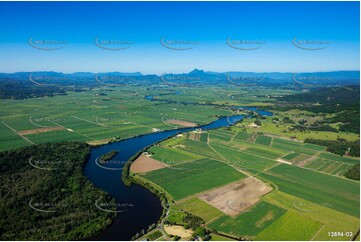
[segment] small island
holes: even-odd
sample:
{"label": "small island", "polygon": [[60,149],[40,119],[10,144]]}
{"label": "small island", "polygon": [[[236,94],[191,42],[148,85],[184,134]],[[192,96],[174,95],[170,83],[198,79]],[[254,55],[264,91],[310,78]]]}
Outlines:
{"label": "small island", "polygon": [[118,154],[120,152],[117,150],[111,150],[113,151],[109,151],[108,153],[102,155],[99,160],[100,163],[103,164],[108,161],[110,160]]}

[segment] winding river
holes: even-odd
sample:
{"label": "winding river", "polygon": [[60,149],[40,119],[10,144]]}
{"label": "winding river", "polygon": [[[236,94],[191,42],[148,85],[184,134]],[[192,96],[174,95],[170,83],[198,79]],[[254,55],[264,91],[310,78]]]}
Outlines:
{"label": "winding river", "polygon": [[[84,169],[84,173],[93,184],[97,187],[108,193],[116,199],[118,204],[123,204],[127,206],[124,212],[120,212],[111,225],[97,236],[91,239],[96,240],[130,240],[132,236],[144,229],[146,230],[148,226],[158,221],[162,213],[162,207],[158,198],[148,190],[134,183],[131,187],[125,186],[121,179],[122,167],[125,162],[144,148],[180,133],[191,131],[200,128],[207,130],[229,126],[244,118],[243,115],[234,116],[221,118],[209,124],[201,126],[189,128],[184,128],[147,134],[142,136],[127,139],[92,148],[90,155]],[[112,160],[112,164],[102,165],[96,162],[97,158],[112,150],[118,150],[119,152]],[[271,113],[254,109],[251,111],[256,111],[263,115],[272,115]]]}

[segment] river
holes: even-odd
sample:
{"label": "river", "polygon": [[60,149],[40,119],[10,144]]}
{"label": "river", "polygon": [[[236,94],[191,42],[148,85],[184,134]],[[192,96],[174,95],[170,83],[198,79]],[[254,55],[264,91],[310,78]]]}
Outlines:
{"label": "river", "polygon": [[[148,190],[136,184],[129,187],[125,186],[121,179],[121,169],[125,162],[144,148],[173,136],[179,133],[191,131],[200,128],[206,130],[229,126],[245,117],[241,115],[221,118],[209,124],[201,126],[189,128],[184,128],[147,134],[142,136],[127,139],[92,148],[87,162],[84,169],[84,173],[91,182],[97,187],[108,193],[116,199],[118,203],[127,205],[126,211],[119,213],[111,225],[97,236],[90,239],[95,240],[130,240],[132,236],[144,229],[146,230],[148,226],[158,221],[162,213],[162,207],[159,199]],[[114,160],[113,164],[101,165],[95,161],[97,158],[112,150],[117,150],[120,152],[111,160]]]}

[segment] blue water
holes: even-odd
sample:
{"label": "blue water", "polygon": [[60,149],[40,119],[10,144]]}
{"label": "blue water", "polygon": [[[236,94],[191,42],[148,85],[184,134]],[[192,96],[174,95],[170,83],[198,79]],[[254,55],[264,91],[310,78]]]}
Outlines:
{"label": "blue water", "polygon": [[[109,227],[96,237],[91,239],[98,240],[130,240],[132,236],[143,229],[147,229],[149,225],[157,222],[162,213],[162,207],[158,198],[148,190],[138,185],[134,184],[130,187],[125,186],[121,179],[121,169],[125,162],[141,150],[148,146],[168,138],[174,136],[178,133],[191,131],[200,128],[206,130],[229,126],[244,118],[245,117],[241,115],[224,118],[221,118],[209,124],[202,126],[166,131],[148,134],[92,148],[88,160],[84,169],[84,173],[93,184],[97,187],[108,193],[115,198],[120,203],[133,205],[125,211],[119,214],[110,227]],[[115,164],[107,164],[102,167],[97,164],[95,159],[112,150],[118,150],[119,152],[113,159]],[[105,168],[112,168],[112,170]]]}

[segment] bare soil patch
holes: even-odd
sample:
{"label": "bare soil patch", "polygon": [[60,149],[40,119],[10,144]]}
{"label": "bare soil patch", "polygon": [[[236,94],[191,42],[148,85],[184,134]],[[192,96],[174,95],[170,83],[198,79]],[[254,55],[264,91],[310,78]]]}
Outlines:
{"label": "bare soil patch", "polygon": [[160,169],[167,167],[169,166],[167,165],[154,159],[143,154],[142,154],[132,163],[130,168],[132,172],[137,173],[142,173]]}
{"label": "bare soil patch", "polygon": [[166,225],[165,224],[164,229],[168,234],[176,235],[180,236],[182,240],[186,240],[191,238],[192,236],[193,230],[189,229],[184,229],[184,227],[182,226],[176,225],[172,225],[168,226]]}
{"label": "bare soil patch", "polygon": [[172,124],[179,125],[185,127],[194,127],[198,125],[195,123],[190,122],[181,120],[177,120],[173,119],[171,120],[167,120],[167,122]]}
{"label": "bare soil patch", "polygon": [[26,135],[40,133],[52,131],[58,130],[62,130],[65,128],[60,126],[55,126],[53,127],[49,127],[34,129],[30,130],[18,131],[17,134],[22,135]]}
{"label": "bare soil patch", "polygon": [[280,158],[278,158],[277,161],[281,163],[292,165],[292,162],[287,161]]}
{"label": "bare soil patch", "polygon": [[198,197],[213,206],[217,208],[226,214],[231,216],[235,216],[246,210],[253,205],[259,201],[261,197],[271,191],[273,189],[261,181],[253,177],[249,177],[240,181],[232,183],[209,192],[201,195]]}

